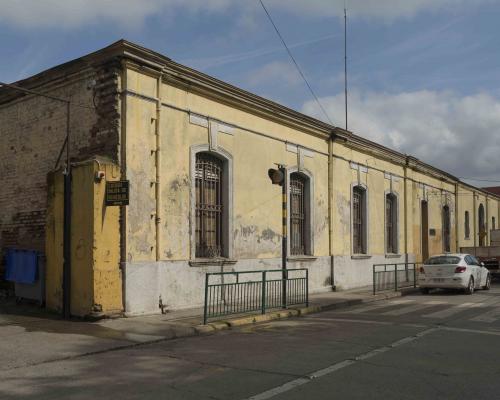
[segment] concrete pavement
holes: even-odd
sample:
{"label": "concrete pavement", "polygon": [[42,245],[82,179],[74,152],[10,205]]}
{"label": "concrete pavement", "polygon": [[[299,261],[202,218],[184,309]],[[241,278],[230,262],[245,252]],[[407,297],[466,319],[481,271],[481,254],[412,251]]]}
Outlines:
{"label": "concrete pavement", "polygon": [[219,330],[229,329],[258,322],[285,318],[358,304],[382,300],[396,296],[401,296],[401,292],[389,292],[373,296],[368,289],[324,293],[310,296],[310,308],[297,308],[284,311],[280,310],[263,315],[244,316],[227,320],[210,323],[209,326],[202,326],[202,309],[192,309],[156,315],[101,320],[93,322],[77,320],[67,321],[34,306],[24,305],[17,306],[12,302],[4,301],[0,303],[0,352],[2,359],[0,370],[5,370],[44,363],[49,361],[60,360],[117,349],[121,349],[147,343],[214,333]]}
{"label": "concrete pavement", "polygon": [[497,398],[500,389],[499,374],[500,349],[497,345],[500,335],[500,289],[495,287],[489,292],[480,291],[471,296],[449,292],[441,292],[426,296],[417,294],[375,303],[335,309],[298,318],[286,319],[221,331],[217,334],[163,341],[41,364],[0,371],[0,399],[86,399],[90,398],[151,399],[329,399],[333,398],[358,399],[484,399]]}

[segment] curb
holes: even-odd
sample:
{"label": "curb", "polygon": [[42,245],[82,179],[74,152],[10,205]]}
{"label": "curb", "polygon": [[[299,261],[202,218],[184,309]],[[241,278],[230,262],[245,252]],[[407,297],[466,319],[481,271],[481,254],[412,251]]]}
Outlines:
{"label": "curb", "polygon": [[372,297],[340,301],[328,304],[288,309],[269,313],[212,322],[205,325],[198,325],[193,328],[197,335],[203,335],[212,334],[218,331],[266,322],[294,317],[299,317],[304,315],[337,309],[340,309],[352,306],[400,297],[418,292],[418,288],[410,288],[395,292],[389,292],[378,294]]}

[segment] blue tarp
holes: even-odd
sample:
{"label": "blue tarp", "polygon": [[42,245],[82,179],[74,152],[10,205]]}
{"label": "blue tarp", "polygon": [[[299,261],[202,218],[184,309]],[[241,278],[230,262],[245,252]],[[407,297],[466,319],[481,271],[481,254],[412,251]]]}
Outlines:
{"label": "blue tarp", "polygon": [[38,252],[34,251],[8,249],[6,257],[6,264],[5,279],[13,282],[27,284],[34,284],[38,278]]}

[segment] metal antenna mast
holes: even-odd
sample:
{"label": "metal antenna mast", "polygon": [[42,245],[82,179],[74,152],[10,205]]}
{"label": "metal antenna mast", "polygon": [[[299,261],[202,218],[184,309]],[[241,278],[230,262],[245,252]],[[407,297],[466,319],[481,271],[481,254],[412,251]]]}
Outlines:
{"label": "metal antenna mast", "polygon": [[345,129],[348,130],[348,109],[347,88],[347,20],[346,3],[344,0],[344,73],[345,95]]}

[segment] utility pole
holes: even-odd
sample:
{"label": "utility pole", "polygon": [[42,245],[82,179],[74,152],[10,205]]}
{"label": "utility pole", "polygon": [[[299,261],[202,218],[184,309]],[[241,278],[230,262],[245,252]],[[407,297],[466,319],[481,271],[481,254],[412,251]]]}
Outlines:
{"label": "utility pole", "polygon": [[287,309],[287,281],[288,277],[287,262],[287,207],[288,202],[287,189],[287,170],[285,165],[277,163],[278,169],[268,169],[268,175],[273,184],[280,185],[282,188],[282,307]]}

